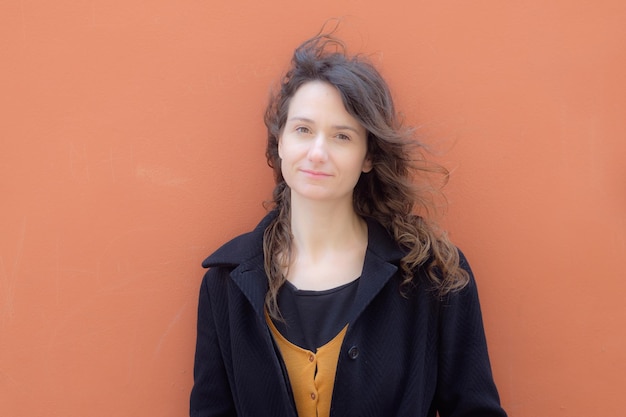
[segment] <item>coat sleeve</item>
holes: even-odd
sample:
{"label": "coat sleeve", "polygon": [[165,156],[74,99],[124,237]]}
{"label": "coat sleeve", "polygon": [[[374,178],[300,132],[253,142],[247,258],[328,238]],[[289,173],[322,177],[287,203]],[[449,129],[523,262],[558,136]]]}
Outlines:
{"label": "coat sleeve", "polygon": [[200,290],[198,308],[196,348],[194,366],[194,383],[190,397],[190,417],[217,417],[236,416],[235,408],[222,353],[219,343],[216,328],[215,317],[213,313],[208,286],[208,280],[218,278],[210,275],[215,271],[209,270],[203,279]]}
{"label": "coat sleeve", "polygon": [[468,263],[463,254],[460,253],[462,267],[468,271],[470,276],[469,284],[463,289],[445,297],[440,306],[440,350],[437,389],[437,407],[440,417],[506,417],[505,411],[501,408],[498,393],[492,376],[476,283]]}

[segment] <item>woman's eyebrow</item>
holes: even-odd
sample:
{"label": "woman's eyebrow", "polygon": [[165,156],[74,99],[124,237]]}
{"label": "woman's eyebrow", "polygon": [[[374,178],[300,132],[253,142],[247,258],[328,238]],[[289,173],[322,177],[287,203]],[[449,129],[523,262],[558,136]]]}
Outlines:
{"label": "woman's eyebrow", "polygon": [[311,124],[314,124],[314,121],[305,117],[301,117],[298,116],[290,118],[287,120],[292,122],[295,121],[303,122]]}

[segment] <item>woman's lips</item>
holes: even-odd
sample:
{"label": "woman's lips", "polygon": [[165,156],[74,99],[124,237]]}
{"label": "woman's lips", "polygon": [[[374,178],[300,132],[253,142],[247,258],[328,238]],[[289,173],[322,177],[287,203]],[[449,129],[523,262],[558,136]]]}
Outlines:
{"label": "woman's lips", "polygon": [[301,171],[307,175],[315,178],[319,178],[330,177],[331,175],[327,173],[321,171],[317,171],[313,170],[302,169]]}

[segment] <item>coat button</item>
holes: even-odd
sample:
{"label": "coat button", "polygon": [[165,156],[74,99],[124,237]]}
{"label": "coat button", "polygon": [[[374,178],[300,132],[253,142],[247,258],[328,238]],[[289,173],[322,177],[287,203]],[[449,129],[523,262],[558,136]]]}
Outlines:
{"label": "coat button", "polygon": [[355,360],[359,355],[359,351],[357,347],[355,345],[348,350],[348,357],[349,355],[350,359]]}

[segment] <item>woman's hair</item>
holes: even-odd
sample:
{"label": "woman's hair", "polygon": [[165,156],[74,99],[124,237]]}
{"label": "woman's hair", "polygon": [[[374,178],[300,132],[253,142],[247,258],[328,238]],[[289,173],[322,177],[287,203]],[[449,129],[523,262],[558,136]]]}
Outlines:
{"label": "woman's hair", "polygon": [[441,295],[463,288],[469,280],[468,272],[459,266],[459,255],[456,248],[435,224],[424,217],[435,210],[434,193],[438,193],[438,187],[432,186],[432,175],[440,175],[446,183],[449,172],[443,167],[424,159],[421,151],[424,147],[415,139],[413,129],[404,127],[395,109],[389,88],[380,74],[367,58],[361,55],[348,55],[344,44],[331,33],[321,33],[303,43],[295,50],[290,67],[281,82],[279,90],[272,95],[265,114],[265,122],[268,132],[266,154],[268,165],[274,169],[275,185],[272,202],[278,214],[265,230],[264,239],[265,270],[269,280],[269,290],[266,296],[266,306],[273,317],[280,317],[277,302],[278,290],[285,280],[284,271],[290,264],[292,251],[292,236],[290,226],[290,189],[283,178],[278,150],[278,140],[286,123],[290,101],[300,86],[308,82],[321,81],[333,86],[339,91],[346,109],[367,130],[367,151],[374,167],[369,173],[362,173],[353,193],[354,211],[361,216],[374,218],[383,225],[406,252],[400,263],[403,279],[401,286],[404,294],[415,283],[413,278],[416,268],[423,268],[432,282],[432,287]]}

